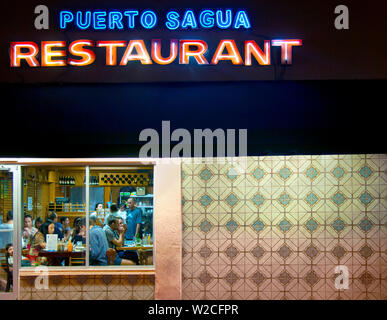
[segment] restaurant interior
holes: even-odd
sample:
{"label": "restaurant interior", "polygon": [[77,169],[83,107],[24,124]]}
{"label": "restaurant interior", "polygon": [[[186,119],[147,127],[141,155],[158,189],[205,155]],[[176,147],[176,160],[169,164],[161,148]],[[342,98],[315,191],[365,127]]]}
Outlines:
{"label": "restaurant interior", "polygon": [[[24,213],[21,219],[22,231],[21,267],[38,266],[85,266],[94,265],[91,260],[91,253],[88,261],[86,252],[88,247],[92,250],[89,239],[90,221],[86,221],[86,217],[94,215],[96,224],[104,231],[110,223],[109,216],[114,215],[117,219],[117,228],[113,235],[120,239],[122,245],[114,245],[113,254],[109,243],[106,251],[107,263],[101,265],[118,265],[115,259],[121,251],[131,258],[134,265],[153,265],[153,166],[125,166],[117,167],[95,166],[91,167],[81,166],[23,166],[22,171],[22,198]],[[4,225],[8,220],[9,212],[13,211],[12,190],[12,173],[0,170],[0,224]],[[6,277],[11,274],[8,259],[9,255],[7,245],[12,242],[12,229],[1,232],[1,269],[0,278],[4,284],[11,280]],[[128,235],[127,226],[130,228],[131,216],[126,212],[135,209],[140,209],[140,222],[134,235]],[[45,247],[34,247],[36,236],[47,222],[56,226],[55,230],[43,232]],[[132,209],[127,206],[129,198],[134,202]],[[10,239],[5,240],[6,231]],[[87,211],[87,202],[89,206]]]}

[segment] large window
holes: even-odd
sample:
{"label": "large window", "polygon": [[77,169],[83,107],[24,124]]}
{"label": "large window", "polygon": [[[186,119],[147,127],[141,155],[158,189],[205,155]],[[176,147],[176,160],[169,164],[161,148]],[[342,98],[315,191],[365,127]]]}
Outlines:
{"label": "large window", "polygon": [[153,265],[153,167],[107,167],[99,166],[93,167],[81,166],[77,167],[63,166],[24,166],[22,171],[24,212],[22,218],[23,225],[22,230],[22,267],[41,265],[49,266],[120,266]]}

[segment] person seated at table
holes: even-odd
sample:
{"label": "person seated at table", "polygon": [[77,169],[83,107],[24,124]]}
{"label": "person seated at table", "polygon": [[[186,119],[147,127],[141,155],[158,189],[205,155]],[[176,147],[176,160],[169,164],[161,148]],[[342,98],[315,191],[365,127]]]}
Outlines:
{"label": "person seated at table", "polygon": [[110,212],[105,218],[104,223],[105,227],[107,224],[107,220],[108,222],[109,217],[113,216],[118,218],[119,217],[118,213],[118,209],[116,205],[114,204],[113,203],[110,207]]}
{"label": "person seated at table", "polygon": [[82,218],[83,217],[76,217],[75,219],[74,217],[72,229],[74,229],[78,223]]}
{"label": "person seated at table", "polygon": [[[136,263],[136,265],[139,265],[139,260],[137,251],[127,250],[116,250],[118,255],[120,258],[130,260]],[[114,230],[114,233],[117,240],[119,238],[119,234],[121,233],[125,234],[127,227],[124,223],[122,218],[119,218],[118,221],[118,231]],[[121,246],[124,244],[122,243],[120,246]]]}
{"label": "person seated at table", "polygon": [[35,227],[38,231],[40,227],[43,223],[43,221],[41,217],[37,217],[35,220]]}
{"label": "person seated at table", "polygon": [[74,218],[72,227],[73,229],[76,225],[82,218],[81,216],[78,216]]}
{"label": "person seated at table", "polygon": [[32,221],[32,216],[27,214],[27,215],[24,216],[24,221],[23,238],[25,240],[27,240],[39,230],[33,226]]}
{"label": "person seated at table", "polygon": [[79,219],[75,228],[74,235],[71,239],[71,241],[73,244],[77,244],[78,242],[82,242],[82,244],[86,244],[86,218],[82,218],[80,219]]}
{"label": "person seated at table", "polygon": [[57,214],[55,212],[51,212],[47,220],[48,221],[50,221],[54,223],[55,229],[54,234],[56,234],[58,235],[58,239],[63,239],[64,237],[61,223],[58,222]]}
{"label": "person seated at table", "polygon": [[89,221],[89,226],[90,230],[89,234],[90,240],[89,238],[90,250],[90,265],[99,266],[107,266],[108,260],[106,253],[109,249],[108,244],[104,230],[99,226],[97,224],[97,220],[96,216],[90,216]]}
{"label": "person seated at table", "polygon": [[119,247],[123,246],[125,238],[124,239],[124,234],[126,230],[123,227],[120,231],[119,228],[119,218],[111,214],[108,217],[106,225],[103,228],[106,234],[106,238],[107,238],[109,248],[110,248],[116,249],[117,245]]}
{"label": "person seated at table", "polygon": [[108,265],[108,257],[106,253],[110,250],[110,251],[114,252],[114,260],[113,265],[133,265],[134,263],[133,261],[122,259],[116,255],[115,249],[109,248],[108,242],[105,231],[101,227],[97,225],[97,220],[95,216],[90,216],[90,265]]}
{"label": "person seated at table", "polygon": [[83,218],[81,217],[76,217],[73,221],[73,225],[71,229],[71,234],[69,239],[72,241],[72,240],[79,232],[79,231],[77,227],[79,223],[79,221]]}
{"label": "person seated at table", "polygon": [[[124,251],[122,250],[118,251],[115,249],[118,247],[123,247],[125,239],[125,233],[128,226],[124,225],[122,219],[111,215],[107,221],[107,225],[103,228],[106,234],[106,239],[107,237],[109,247],[117,251],[117,255],[120,259],[130,261],[134,264],[138,264],[138,258],[136,252],[130,252],[126,250]],[[120,263],[123,264],[125,263]]]}
{"label": "person seated at table", "polygon": [[64,235],[63,240],[65,242],[66,242],[70,239],[71,239],[73,232],[73,231],[71,228],[69,229],[65,231],[64,230],[63,237]]}
{"label": "person seated at table", "polygon": [[68,232],[66,231],[71,230],[70,226],[70,222],[68,217],[63,216],[61,217],[60,218],[60,223],[62,226],[63,233]]}
{"label": "person seated at table", "polygon": [[30,247],[30,254],[34,254],[33,253],[34,250],[39,251],[46,248],[46,235],[49,234],[54,234],[55,230],[55,225],[52,221],[48,220],[40,226],[39,231],[34,234],[30,239],[29,241]]}
{"label": "person seated at table", "polygon": [[[30,238],[29,244],[30,246],[29,256],[38,256],[38,253],[46,248],[47,244],[46,242],[47,234],[56,234],[56,230],[55,225],[49,218],[47,221],[42,224],[38,232]],[[48,263],[48,265],[63,265],[64,259],[62,258],[58,258],[53,261],[49,258],[43,257],[39,257],[41,263]]]}

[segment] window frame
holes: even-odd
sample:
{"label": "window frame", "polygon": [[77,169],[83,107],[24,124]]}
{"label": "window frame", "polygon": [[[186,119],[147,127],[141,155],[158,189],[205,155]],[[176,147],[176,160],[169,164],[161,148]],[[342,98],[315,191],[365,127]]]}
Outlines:
{"label": "window frame", "polygon": [[[107,270],[146,271],[146,272],[155,270],[155,250],[153,250],[153,257],[154,255],[153,265],[145,266],[141,265],[137,266],[93,266],[89,265],[90,247],[89,240],[90,234],[89,230],[90,224],[89,225],[90,209],[90,183],[89,179],[90,175],[90,167],[105,165],[109,165],[113,167],[132,166],[152,166],[154,169],[156,165],[156,161],[149,161],[149,158],[145,161],[140,161],[137,159],[121,159],[117,161],[116,159],[94,159],[90,160],[86,159],[30,159],[21,161],[23,162],[19,165],[22,171],[24,167],[35,167],[52,165],[53,166],[84,166],[86,179],[85,188],[85,202],[86,234],[86,247],[85,266],[68,266],[64,267],[58,266],[48,266],[49,273],[50,271],[57,272],[61,270],[66,271],[70,271],[93,270],[97,272]],[[22,272],[31,270],[31,267],[21,267],[20,265],[21,261],[18,261],[18,267]],[[19,198],[22,198],[23,192],[22,190]],[[21,221],[18,230],[22,228]],[[23,210],[19,210],[20,216]],[[22,203],[22,199],[20,199],[20,204]],[[21,248],[21,242],[18,247]],[[20,251],[19,254],[21,256]]]}
{"label": "window frame", "polygon": [[0,300],[13,300],[17,299],[18,295],[19,281],[19,272],[21,260],[21,251],[19,250],[21,243],[20,239],[21,235],[21,230],[19,229],[21,217],[16,213],[20,212],[21,206],[21,192],[22,188],[21,179],[22,181],[21,172],[21,166],[17,165],[9,165],[0,163],[1,168],[9,169],[12,174],[12,209],[14,214],[13,217],[13,243],[14,251],[13,280],[13,292],[0,292]]}
{"label": "window frame", "polygon": [[[17,198],[14,202],[15,215],[14,226],[16,238],[16,250],[14,269],[14,289],[13,299],[16,299],[19,292],[19,276],[38,276],[32,268],[21,268],[21,220],[23,187],[21,170],[21,166],[44,166],[51,165],[56,166],[71,165],[98,166],[102,165],[121,166],[153,166],[154,210],[157,214],[153,216],[154,243],[153,252],[154,259],[152,266],[89,266],[49,267],[49,276],[54,275],[127,275],[131,274],[140,275],[155,275],[155,299],[169,299],[176,300],[182,298],[182,236],[181,169],[182,158],[169,158],[165,159],[155,158],[38,158],[0,158],[0,164],[12,166],[18,168],[18,177],[14,176],[15,185],[13,190],[19,190],[13,194]],[[89,216],[89,206],[87,205],[87,215]]]}

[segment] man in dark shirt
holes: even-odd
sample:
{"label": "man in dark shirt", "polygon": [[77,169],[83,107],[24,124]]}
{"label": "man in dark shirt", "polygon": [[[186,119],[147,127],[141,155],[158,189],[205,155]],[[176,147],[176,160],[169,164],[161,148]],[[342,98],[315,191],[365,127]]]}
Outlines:
{"label": "man in dark shirt", "polygon": [[53,223],[54,223],[55,227],[54,234],[56,234],[58,235],[58,239],[62,239],[64,238],[63,231],[62,227],[63,228],[62,224],[58,222],[57,214],[55,212],[51,212],[48,218],[48,222],[49,221]]}

